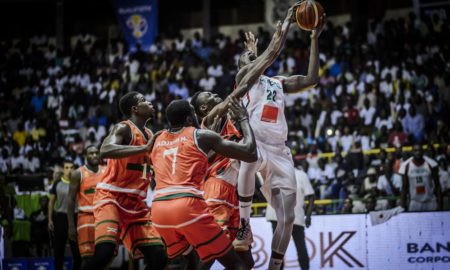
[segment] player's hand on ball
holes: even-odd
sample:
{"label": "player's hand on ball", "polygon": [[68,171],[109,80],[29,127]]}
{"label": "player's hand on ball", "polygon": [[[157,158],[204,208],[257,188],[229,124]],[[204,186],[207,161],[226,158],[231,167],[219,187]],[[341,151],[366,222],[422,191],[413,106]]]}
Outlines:
{"label": "player's hand on ball", "polygon": [[287,14],[286,19],[288,19],[292,22],[296,22],[296,20],[295,13],[297,8],[300,4],[302,2],[298,1],[300,2],[297,2],[289,8]]}
{"label": "player's hand on ball", "polygon": [[324,28],[326,18],[326,14],[324,13],[320,18],[320,26],[316,29],[312,30],[311,33],[310,37],[311,39],[316,38],[318,38],[322,32]]}

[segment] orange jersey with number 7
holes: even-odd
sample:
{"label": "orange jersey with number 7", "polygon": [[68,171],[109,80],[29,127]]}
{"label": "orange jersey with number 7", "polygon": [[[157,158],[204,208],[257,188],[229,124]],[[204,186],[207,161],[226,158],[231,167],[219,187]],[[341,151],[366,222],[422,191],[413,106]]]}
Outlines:
{"label": "orange jersey with number 7", "polygon": [[158,200],[168,196],[171,198],[178,197],[186,197],[197,196],[201,197],[201,186],[205,178],[208,166],[208,162],[207,155],[198,147],[196,134],[198,129],[192,127],[184,127],[181,131],[174,133],[167,131],[162,132],[156,139],[154,145],[151,155],[153,166],[155,173],[155,179],[156,183],[154,200]]}
{"label": "orange jersey with number 7", "polygon": [[[125,158],[117,159],[108,159],[107,169],[104,174],[102,181],[98,184],[96,189],[105,190],[113,192],[125,193],[129,196],[146,199],[148,187],[150,183],[150,153],[142,153],[142,154],[130,156]],[[137,146],[146,144],[147,140],[139,128],[134,125],[134,123],[128,120],[121,123],[127,124],[131,130],[132,138],[129,144]],[[153,136],[152,131],[146,128],[145,131],[148,139]]]}

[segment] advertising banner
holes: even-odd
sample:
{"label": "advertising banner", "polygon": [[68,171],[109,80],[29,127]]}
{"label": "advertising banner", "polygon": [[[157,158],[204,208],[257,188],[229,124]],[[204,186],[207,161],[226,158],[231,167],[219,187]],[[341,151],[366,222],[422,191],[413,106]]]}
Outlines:
{"label": "advertising banner", "polygon": [[[365,214],[343,215],[325,215],[312,217],[312,227],[305,229],[306,243],[310,260],[310,269],[344,270],[349,269],[385,270],[412,269],[431,270],[450,269],[450,212],[432,212],[428,213],[402,213],[394,216],[379,225],[372,225],[370,216]],[[254,239],[254,244],[252,250],[255,261],[255,269],[267,269],[270,257],[272,236],[271,224],[264,218],[252,218],[251,223]],[[297,253],[292,238],[285,257],[285,269],[300,269],[297,259]],[[224,269],[217,262],[212,269]]]}
{"label": "advertising banner", "polygon": [[123,34],[128,44],[130,52],[136,51],[137,44],[140,44],[143,51],[148,51],[154,40],[157,34],[158,26],[158,15],[157,0],[115,0],[115,9],[119,24]]}

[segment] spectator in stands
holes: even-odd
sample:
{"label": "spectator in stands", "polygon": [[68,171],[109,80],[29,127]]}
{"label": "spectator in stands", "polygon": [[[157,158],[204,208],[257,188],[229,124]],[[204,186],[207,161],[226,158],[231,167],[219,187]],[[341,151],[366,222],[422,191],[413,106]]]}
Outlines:
{"label": "spectator in stands", "polygon": [[423,115],[420,114],[416,112],[416,110],[415,106],[411,106],[409,109],[409,113],[405,118],[405,129],[406,133],[410,134],[415,142],[418,143],[422,143],[424,139],[424,135],[425,121]]}
{"label": "spectator in stands", "polygon": [[[48,209],[48,228],[50,232],[54,234],[54,242],[55,270],[63,270],[64,255],[66,244],[68,240],[68,230],[67,211],[69,194],[70,178],[70,173],[72,172],[74,165],[71,160],[66,160],[63,165],[63,174],[59,179],[54,182],[50,192],[50,199]],[[72,253],[73,261],[75,270],[79,269],[81,265],[81,259],[77,243],[73,241],[69,241]]]}
{"label": "spectator in stands", "polygon": [[394,147],[405,145],[408,141],[407,134],[404,132],[403,131],[402,124],[398,121],[397,120],[394,124],[394,127],[392,131],[390,132],[388,140],[389,145],[396,146]]}
{"label": "spectator in stands", "polygon": [[341,210],[341,214],[349,214],[353,213],[353,199],[352,199],[348,197],[344,200],[343,208]]}
{"label": "spectator in stands", "polygon": [[21,122],[20,122],[17,127],[17,131],[16,129],[13,134],[13,139],[18,145],[20,147],[24,145],[26,141],[27,133],[24,128],[24,124]]}
{"label": "spectator in stands", "polygon": [[369,195],[365,200],[365,205],[366,213],[377,210],[376,209],[377,201],[375,196],[371,195]]}
{"label": "spectator in stands", "polygon": [[[47,230],[48,222],[48,204],[49,200],[47,196],[41,196],[39,201],[40,205],[40,209],[36,210],[30,215],[31,227],[31,241],[32,245],[35,249],[37,257],[41,257],[46,255],[50,255],[49,248],[49,241],[50,241],[48,229]],[[44,251],[45,250],[48,252],[44,253]]]}
{"label": "spectator in stands", "polygon": [[400,175],[396,174],[394,174],[392,165],[388,163],[386,163],[380,166],[382,174],[378,177],[377,184],[377,189],[379,194],[385,196],[396,196],[400,195],[400,192],[402,183],[402,179]]}
{"label": "spectator in stands", "polygon": [[[413,147],[413,156],[401,164],[399,171],[399,174],[403,176],[402,187],[401,202],[403,207],[409,211],[433,211],[441,209],[442,198],[438,172],[438,164],[432,159],[424,155],[421,145],[415,144]],[[407,206],[407,195],[409,195],[409,205]]]}
{"label": "spectator in stands", "polygon": [[363,181],[363,184],[362,184],[360,193],[363,197],[366,193],[367,194],[374,192],[376,193],[377,185],[377,171],[375,167],[370,167],[367,171],[366,176]]}

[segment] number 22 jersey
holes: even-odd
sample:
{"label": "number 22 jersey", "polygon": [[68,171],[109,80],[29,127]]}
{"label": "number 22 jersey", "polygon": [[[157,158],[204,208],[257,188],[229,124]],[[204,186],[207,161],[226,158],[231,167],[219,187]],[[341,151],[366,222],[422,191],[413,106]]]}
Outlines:
{"label": "number 22 jersey", "polygon": [[250,119],[250,123],[253,129],[255,137],[258,141],[264,142],[270,144],[284,144],[287,139],[288,129],[284,113],[285,108],[283,87],[281,78],[272,78],[262,75],[258,80],[243,98],[243,102],[249,114]]}

